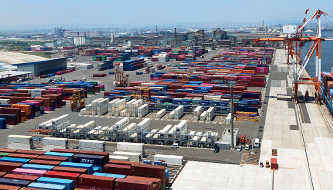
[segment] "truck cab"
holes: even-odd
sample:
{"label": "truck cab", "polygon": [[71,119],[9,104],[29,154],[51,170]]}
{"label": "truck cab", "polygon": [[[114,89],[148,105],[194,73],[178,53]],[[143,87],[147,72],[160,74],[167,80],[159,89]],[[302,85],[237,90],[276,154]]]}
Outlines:
{"label": "truck cab", "polygon": [[254,147],[259,148],[260,146],[260,142],[259,138],[255,138]]}

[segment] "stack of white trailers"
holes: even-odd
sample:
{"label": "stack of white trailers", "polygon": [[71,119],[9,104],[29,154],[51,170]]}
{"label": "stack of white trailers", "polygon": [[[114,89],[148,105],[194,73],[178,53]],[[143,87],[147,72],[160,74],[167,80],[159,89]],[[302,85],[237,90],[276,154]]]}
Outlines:
{"label": "stack of white trailers", "polygon": [[203,110],[202,107],[203,106],[198,106],[193,112],[193,120],[198,121],[200,117],[200,115],[201,115]]}
{"label": "stack of white trailers", "polygon": [[139,118],[143,118],[145,116],[149,113],[149,105],[147,104],[145,104],[141,106],[138,108],[138,116]]}
{"label": "stack of white trailers", "polygon": [[214,118],[215,114],[214,110],[215,108],[214,107],[210,107],[207,111],[207,119],[206,117],[207,121],[212,121]]}
{"label": "stack of white trailers", "polygon": [[183,117],[184,113],[184,106],[182,105],[178,106],[174,111],[174,119],[177,120],[178,120]]}
{"label": "stack of white trailers", "polygon": [[124,110],[126,107],[126,99],[120,99],[120,100],[114,103],[113,113],[115,117],[116,117],[120,116],[120,112]]}
{"label": "stack of white trailers", "polygon": [[144,100],[140,99],[135,101],[132,103],[132,117],[137,117],[138,115],[138,109],[142,104],[143,106],[143,101]]}
{"label": "stack of white trailers", "polygon": [[161,119],[166,113],[166,109],[161,109],[160,111],[156,113],[155,118],[157,119]]}
{"label": "stack of white trailers", "polygon": [[70,122],[68,113],[63,115],[57,118],[51,119],[38,125],[38,128],[44,130],[48,130],[54,128],[64,128],[68,126],[69,126]]}

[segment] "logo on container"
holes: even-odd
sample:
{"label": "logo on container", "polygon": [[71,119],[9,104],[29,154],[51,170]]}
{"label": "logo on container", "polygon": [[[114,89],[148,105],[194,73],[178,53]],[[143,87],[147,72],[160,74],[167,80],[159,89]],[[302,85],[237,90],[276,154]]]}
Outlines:
{"label": "logo on container", "polygon": [[89,163],[93,164],[94,162],[94,160],[86,159],[82,159],[81,162]]}

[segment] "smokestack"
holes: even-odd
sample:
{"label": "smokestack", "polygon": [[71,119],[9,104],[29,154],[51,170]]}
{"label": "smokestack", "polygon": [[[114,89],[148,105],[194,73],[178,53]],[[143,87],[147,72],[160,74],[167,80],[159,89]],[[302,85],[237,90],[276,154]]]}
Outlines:
{"label": "smokestack", "polygon": [[262,22],[262,26],[264,26],[264,19]]}
{"label": "smokestack", "polygon": [[156,34],[158,31],[157,25],[156,24]]}
{"label": "smokestack", "polygon": [[176,28],[174,28],[175,30],[175,38],[176,36]]}

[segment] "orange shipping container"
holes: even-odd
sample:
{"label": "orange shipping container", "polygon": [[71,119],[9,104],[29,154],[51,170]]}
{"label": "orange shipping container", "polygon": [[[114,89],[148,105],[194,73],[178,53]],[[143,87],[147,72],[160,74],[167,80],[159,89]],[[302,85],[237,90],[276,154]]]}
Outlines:
{"label": "orange shipping container", "polygon": [[21,108],[21,110],[26,112],[26,115],[30,115],[31,113],[31,106],[30,105],[18,104],[13,104],[12,103],[11,108]]}

